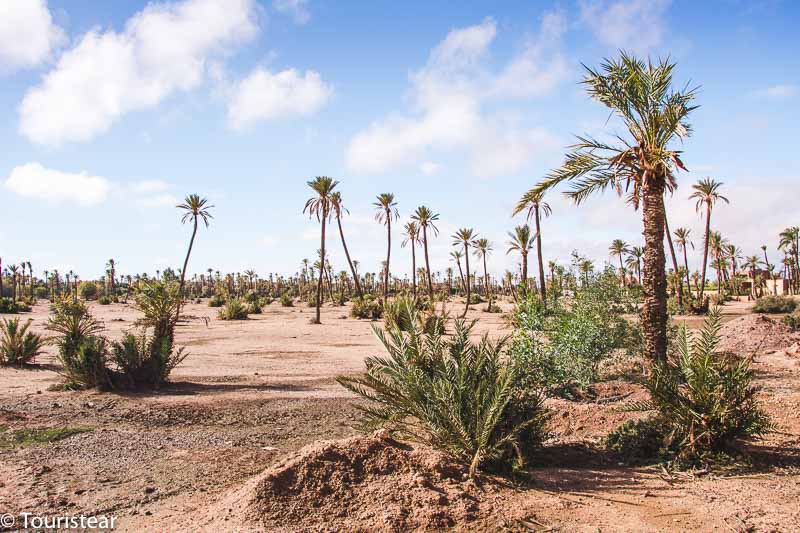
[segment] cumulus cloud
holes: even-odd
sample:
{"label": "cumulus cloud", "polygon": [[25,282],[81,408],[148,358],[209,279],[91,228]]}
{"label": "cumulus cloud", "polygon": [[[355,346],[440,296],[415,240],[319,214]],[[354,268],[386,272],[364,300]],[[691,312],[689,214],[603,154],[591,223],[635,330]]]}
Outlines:
{"label": "cumulus cloud", "polygon": [[759,90],[754,92],[754,96],[767,100],[783,100],[791,98],[797,94],[798,90],[797,86],[788,84],[779,84]]}
{"label": "cumulus cloud", "polygon": [[618,49],[641,52],[646,52],[660,45],[665,33],[664,16],[672,0],[582,0],[580,4],[580,21],[585,24],[602,44]]}
{"label": "cumulus cloud", "polygon": [[65,38],[63,30],[53,22],[46,0],[3,0],[0,4],[0,71],[11,71],[23,68],[33,67],[49,59],[54,49],[64,42]]}
{"label": "cumulus cloud", "polygon": [[114,122],[127,113],[156,106],[164,99],[177,91],[187,91],[199,87],[206,77],[209,58],[253,37],[256,31],[255,4],[253,0],[186,0],[172,3],[152,3],[128,19],[123,32],[91,30],[78,40],[74,46],[63,54],[54,69],[45,75],[41,83],[27,92],[19,108],[21,133],[36,143],[55,145],[68,141],[86,141],[110,128]]}
{"label": "cumulus cloud", "polygon": [[[367,173],[381,173],[393,167],[420,164],[424,155],[431,150],[469,149],[472,156],[471,168],[478,175],[491,176],[517,171],[529,160],[537,146],[533,141],[542,139],[545,130],[518,128],[504,131],[495,127],[496,117],[485,110],[488,105],[501,99],[532,97],[552,89],[567,75],[566,63],[558,52],[558,44],[565,25],[562,14],[556,12],[545,16],[536,39],[532,39],[498,72],[493,72],[486,66],[489,49],[497,34],[496,22],[489,17],[477,25],[452,30],[431,52],[425,66],[410,75],[411,109],[405,113],[394,113],[374,122],[351,139],[346,152],[346,163],[352,171]],[[511,148],[514,153],[506,159],[498,152]]]}
{"label": "cumulus cloud", "polygon": [[9,190],[23,197],[41,199],[56,203],[63,202],[69,202],[84,205],[92,205],[104,202],[112,188],[111,183],[106,178],[98,176],[90,176],[87,172],[73,173],[63,172],[46,168],[38,162],[34,162],[15,167],[11,172],[4,185]]}
{"label": "cumulus cloud", "polygon": [[50,169],[37,162],[33,162],[14,167],[4,183],[5,188],[22,197],[56,203],[70,203],[86,206],[97,205],[106,202],[112,195],[144,207],[158,207],[168,205],[177,205],[178,199],[168,192],[172,187],[169,183],[159,180],[145,180],[127,184],[117,183],[105,177],[91,175],[85,171],[75,173]]}
{"label": "cumulus cloud", "polygon": [[290,115],[308,115],[314,113],[326,104],[333,94],[332,86],[324,82],[318,73],[310,70],[302,74],[293,68],[274,73],[259,67],[234,86],[228,106],[228,120],[232,128],[239,129],[260,120],[267,120]]}
{"label": "cumulus cloud", "polygon": [[294,19],[295,23],[302,25],[307,23],[310,19],[310,13],[307,7],[307,0],[275,0],[273,3],[273,7],[279,12],[290,15]]}

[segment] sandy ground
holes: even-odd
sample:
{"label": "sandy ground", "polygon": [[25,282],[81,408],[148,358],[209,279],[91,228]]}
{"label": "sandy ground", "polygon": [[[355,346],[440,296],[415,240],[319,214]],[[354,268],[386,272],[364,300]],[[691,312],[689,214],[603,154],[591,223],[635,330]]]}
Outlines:
{"label": "sandy ground", "polygon": [[[334,382],[335,375],[362,371],[364,357],[383,353],[367,321],[350,320],[347,308],[324,308],[322,326],[310,325],[313,308],[282,308],[276,302],[244,322],[217,321],[215,309],[190,303],[184,312],[194,318],[179,327],[177,338],[191,354],[172,376],[172,383],[156,392],[131,394],[53,391],[48,389],[61,381],[51,352],[38,358],[38,370],[0,369],[0,426],[11,428],[84,427],[92,430],[54,443],[0,450],[0,513],[71,514],[103,514],[117,517],[117,528],[127,531],[195,531],[202,528],[198,515],[282,457],[320,439],[340,438],[355,434],[356,400]],[[800,521],[800,354],[785,351],[759,355],[755,360],[765,404],[778,423],[780,431],[752,445],[753,467],[727,475],[670,475],[655,467],[623,467],[599,446],[601,438],[630,415],[620,411],[614,398],[624,393],[643,394],[640,387],[618,381],[601,385],[599,398],[591,402],[549,401],[556,412],[552,428],[553,436],[525,487],[510,486],[495,497],[496,512],[478,527],[575,531],[744,530],[797,531]],[[131,327],[137,313],[123,304],[91,307],[104,322],[112,339]],[[472,311],[470,316],[480,319],[476,333],[508,334],[501,315]],[[29,315],[36,331],[43,329],[48,307],[40,303]],[[726,305],[726,321],[746,313],[750,303]],[[286,524],[287,530],[301,529],[308,524]],[[229,524],[231,530],[244,525]]]}

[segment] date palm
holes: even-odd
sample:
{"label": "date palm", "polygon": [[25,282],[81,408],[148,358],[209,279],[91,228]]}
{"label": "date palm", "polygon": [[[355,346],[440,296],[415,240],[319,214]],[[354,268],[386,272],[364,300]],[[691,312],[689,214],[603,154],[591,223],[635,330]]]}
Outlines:
{"label": "date palm", "polygon": [[620,239],[614,239],[609,248],[609,252],[612,257],[618,257],[620,269],[621,287],[626,287],[626,273],[623,264],[623,257],[630,253],[630,247],[626,242]]}
{"label": "date palm", "polygon": [[544,192],[538,192],[528,191],[522,197],[511,215],[515,215],[523,211],[527,211],[527,220],[534,219],[536,233],[535,234],[539,272],[539,290],[543,305],[546,305],[546,285],[544,271],[544,264],[542,250],[541,229],[540,218],[542,213],[546,217],[550,216],[552,211],[548,203],[543,201]]}
{"label": "date palm", "polygon": [[490,286],[486,260],[487,256],[492,250],[492,246],[488,239],[484,238],[479,238],[474,240],[474,255],[482,259],[484,274],[484,284],[488,302],[488,309],[491,313],[492,307],[492,296]]}
{"label": "date palm", "polygon": [[624,52],[618,60],[605,60],[599,69],[586,68],[584,82],[591,97],[608,107],[624,124],[629,137],[616,136],[618,143],[610,144],[587,136],[579,138],[562,166],[550,174],[531,191],[543,192],[565,181],[573,185],[566,194],[578,204],[593,195],[610,187],[621,195],[625,192],[635,210],[642,206],[645,253],[643,268],[643,294],[642,321],[646,352],[654,361],[665,362],[667,350],[667,293],[664,245],[664,194],[676,187],[675,173],[679,169],[685,169],[678,150],[672,148],[675,142],[690,136],[690,126],[686,119],[696,107],[692,105],[696,93],[694,89],[673,90],[672,83],[675,64],[666,60],[655,63],[642,61]]}
{"label": "date palm", "polygon": [[757,299],[757,271],[760,260],[758,256],[753,255],[753,256],[746,257],[744,262],[742,266],[747,268],[749,272],[752,279],[751,287],[752,291],[752,295],[753,299]]}
{"label": "date palm", "polygon": [[731,278],[733,283],[733,288],[736,296],[739,296],[739,287],[736,270],[739,263],[743,258],[741,249],[733,244],[728,243],[724,247],[724,253],[726,258],[730,263],[732,270],[732,274]]}
{"label": "date palm", "polygon": [[720,294],[725,271],[727,267],[727,263],[725,262],[723,252],[723,247],[727,245],[727,240],[722,236],[720,232],[713,231],[710,232],[708,237],[710,254],[712,259],[712,265],[715,268],[717,276],[717,294]]}
{"label": "date palm", "polygon": [[343,206],[340,192],[336,191],[331,194],[330,202],[333,212],[336,218],[340,237],[347,261],[353,277],[357,294],[359,298],[363,297],[363,294],[360,281],[350,256],[343,232],[341,217],[343,211],[349,213],[349,211]]}
{"label": "date palm", "polygon": [[800,288],[800,255],[800,227],[795,226],[784,229],[779,235],[779,248],[788,253],[789,257],[794,260],[794,264],[789,268],[793,273],[793,289],[796,294]]}
{"label": "date palm", "polygon": [[702,304],[706,278],[706,272],[708,259],[711,215],[714,206],[719,200],[729,203],[728,199],[720,194],[720,190],[722,183],[709,178],[705,178],[692,185],[694,191],[689,198],[696,200],[696,212],[701,213],[705,209],[705,223],[703,260],[701,268],[700,290],[698,297]]}
{"label": "date palm", "polygon": [[433,213],[427,206],[419,206],[411,218],[417,223],[422,232],[422,240],[424,247],[424,253],[429,297],[433,300],[433,290],[431,272],[429,258],[429,226],[435,237],[440,232],[434,223],[439,219],[438,213]]}
{"label": "date palm", "polygon": [[521,257],[521,285],[523,295],[527,295],[528,273],[528,252],[532,249],[533,245],[530,232],[530,227],[527,224],[515,227],[514,231],[508,233],[510,239],[507,254],[514,252],[520,253]]}
{"label": "date palm", "polygon": [[[331,215],[331,197],[338,182],[331,177],[323,176],[318,176],[313,180],[306,183],[316,194],[307,200],[302,213],[308,213],[310,218],[316,218],[321,225],[320,263],[324,262],[325,254],[325,245],[326,223]],[[321,269],[317,282],[315,318],[313,324],[321,324],[321,310],[323,280],[324,275]]]}
{"label": "date palm", "polygon": [[12,285],[12,301],[16,302],[17,298],[17,277],[19,273],[19,268],[16,264],[12,264],[7,268],[10,274]]}
{"label": "date palm", "polygon": [[462,288],[466,293],[466,285],[462,268],[461,263],[461,258],[463,257],[463,253],[459,250],[454,250],[450,252],[451,258],[457,263],[460,279]]}
{"label": "date palm", "polygon": [[[196,194],[191,194],[185,198],[183,203],[175,206],[184,212],[180,222],[184,224],[188,221],[192,220],[193,229],[188,248],[181,272],[179,287],[179,294],[182,300],[186,273],[190,256],[192,251],[198,227],[198,221],[202,220],[207,229],[210,224],[209,220],[213,218],[209,210],[215,206],[209,204],[207,198],[202,198]],[[179,318],[181,304],[181,300],[177,304],[174,323],[176,324]]]}
{"label": "date palm", "polygon": [[404,228],[405,234],[405,238],[401,245],[404,247],[409,243],[411,247],[412,257],[412,287],[414,298],[417,298],[417,275],[416,262],[415,249],[420,240],[418,223],[412,220],[405,224]]}
{"label": "date palm", "polygon": [[377,210],[375,217],[377,221],[383,224],[387,227],[387,253],[384,272],[384,300],[388,297],[390,270],[391,240],[391,224],[392,218],[397,219],[399,215],[393,193],[382,193],[377,197],[377,201],[373,203]]}
{"label": "date palm", "polygon": [[466,302],[464,311],[460,317],[465,317],[469,309],[471,294],[471,284],[469,262],[469,249],[473,242],[477,236],[472,228],[460,228],[453,236],[453,246],[463,246],[463,250],[465,263]]}
{"label": "date palm", "polygon": [[[628,256],[626,259],[626,264],[630,269],[635,271],[638,279],[638,284],[641,285],[641,263],[644,256],[644,249],[641,247],[632,246],[629,251]],[[680,275],[680,273],[676,271],[676,275]]]}
{"label": "date palm", "polygon": [[685,273],[686,276],[687,290],[691,291],[690,276],[688,265],[687,246],[691,246],[694,250],[694,245],[690,238],[691,230],[682,227],[675,229],[674,234],[676,242],[683,253]]}

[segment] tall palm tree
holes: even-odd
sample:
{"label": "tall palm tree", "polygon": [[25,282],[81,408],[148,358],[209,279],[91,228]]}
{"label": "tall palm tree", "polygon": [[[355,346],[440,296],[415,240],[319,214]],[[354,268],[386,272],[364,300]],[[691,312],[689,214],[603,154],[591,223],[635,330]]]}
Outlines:
{"label": "tall palm tree", "polygon": [[[321,224],[320,263],[322,266],[325,256],[325,245],[326,223],[331,214],[331,197],[338,182],[331,177],[323,176],[318,176],[313,180],[306,183],[316,194],[307,200],[302,213],[308,212],[310,218],[315,217]],[[316,303],[316,311],[314,324],[320,324],[323,278],[325,277],[321,269],[317,280]]]}
{"label": "tall palm tree", "polygon": [[393,193],[382,193],[377,197],[377,201],[373,204],[377,210],[375,218],[379,222],[387,226],[387,255],[384,273],[384,300],[388,297],[390,269],[391,241],[391,220],[399,218],[399,213],[396,206]]}
{"label": "tall palm tree", "polygon": [[757,270],[760,260],[757,256],[753,255],[746,258],[742,266],[748,268],[752,280],[751,287],[752,295],[753,299],[757,299]]}
{"label": "tall palm tree", "polygon": [[508,233],[510,239],[507,254],[513,251],[521,253],[521,284],[523,295],[527,295],[528,265],[528,253],[533,247],[529,226],[526,224],[524,225],[515,227],[514,231]]}
{"label": "tall palm tree", "polygon": [[727,240],[722,236],[720,232],[714,231],[709,232],[709,249],[712,260],[712,264],[716,270],[717,280],[717,294],[721,293],[722,286],[725,272],[727,268],[727,264],[724,258],[723,249],[727,244]]}
{"label": "tall palm tree", "polygon": [[665,232],[675,275],[675,286],[678,308],[683,311],[683,300],[682,279],[679,272],[675,251],[669,226],[667,213],[665,208],[664,220]]}
{"label": "tall palm tree", "polygon": [[612,257],[617,257],[619,261],[620,271],[621,286],[626,288],[626,273],[623,264],[623,257],[630,253],[630,247],[626,242],[620,239],[614,239],[609,248],[609,252]]}
{"label": "tall palm tree", "polygon": [[474,240],[474,253],[477,257],[482,258],[484,274],[484,284],[488,302],[488,306],[487,310],[492,311],[492,296],[490,286],[486,260],[487,256],[492,250],[491,244],[487,238],[479,238]]}
{"label": "tall palm tree", "polygon": [[469,263],[469,248],[477,237],[472,228],[460,228],[453,236],[453,246],[463,246],[464,257],[465,261],[466,302],[465,309],[461,316],[465,317],[469,309],[471,294],[471,285]]}
{"label": "tall palm tree", "polygon": [[[185,276],[196,235],[198,227],[198,220],[202,220],[208,229],[210,223],[209,220],[214,218],[208,211],[215,206],[208,204],[208,200],[196,194],[191,194],[184,199],[184,203],[175,206],[184,212],[180,222],[184,224],[191,219],[193,225],[193,229],[189,244],[181,272],[179,287],[179,294],[182,301],[185,281]],[[180,299],[176,311],[174,323],[177,324],[180,312],[181,303]]]}
{"label": "tall palm tree", "polygon": [[533,218],[535,223],[535,234],[539,272],[539,291],[543,304],[546,305],[546,285],[544,271],[544,264],[542,250],[540,215],[543,213],[545,217],[549,217],[552,212],[549,204],[543,201],[544,191],[528,191],[522,197],[513,211],[513,216],[523,211],[527,210],[527,220]]}
{"label": "tall palm tree", "polygon": [[357,295],[360,299],[363,295],[360,281],[350,256],[343,232],[341,217],[343,211],[349,213],[349,211],[343,206],[340,192],[336,191],[331,194],[330,203],[336,218],[340,237],[347,261],[353,277]]}
{"label": "tall palm tree", "polygon": [[681,227],[676,229],[674,233],[678,247],[683,251],[685,274],[686,276],[687,290],[691,291],[691,286],[690,284],[687,251],[687,246],[691,246],[694,250],[694,245],[689,236],[690,236],[691,230]]}
{"label": "tall palm tree", "polygon": [[16,303],[17,297],[17,277],[19,272],[19,268],[15,264],[11,264],[8,268],[8,270],[11,276],[12,286],[12,301]]}
{"label": "tall palm tree", "polygon": [[439,219],[439,215],[433,212],[425,206],[420,206],[411,217],[419,226],[422,230],[422,236],[424,248],[424,254],[426,267],[427,281],[429,297],[433,300],[433,290],[431,272],[429,260],[429,243],[428,228],[430,227],[434,235],[437,236],[439,231],[434,223]]}
{"label": "tall palm tree", "polygon": [[732,273],[731,277],[735,296],[739,297],[739,286],[736,274],[737,265],[742,259],[742,250],[733,244],[728,243],[725,246],[724,252],[727,259],[730,263],[732,269]]}
{"label": "tall palm tree", "polygon": [[[638,284],[641,285],[641,263],[644,256],[644,248],[634,246],[629,249],[628,256],[626,260],[626,265],[628,265],[630,269],[635,271],[638,279]],[[680,275],[679,274],[676,270],[676,274]]]}
{"label": "tall palm tree", "polygon": [[695,89],[673,90],[672,77],[675,64],[665,60],[655,63],[642,61],[624,52],[619,60],[606,60],[598,70],[588,68],[584,81],[590,95],[608,108],[623,121],[629,135],[628,139],[616,137],[620,142],[614,145],[587,136],[579,138],[562,166],[551,173],[532,192],[545,191],[565,181],[572,182],[572,189],[565,194],[578,203],[610,186],[620,194],[628,190],[628,200],[636,210],[642,206],[645,252],[643,271],[643,293],[642,322],[646,351],[655,362],[666,361],[667,345],[667,294],[664,247],[664,194],[676,187],[675,172],[684,168],[679,151],[672,149],[673,144],[689,135],[691,129],[686,119],[696,106],[691,105],[696,93]]}
{"label": "tall palm tree", "polygon": [[402,243],[403,248],[410,243],[412,254],[412,287],[414,298],[417,298],[417,275],[415,251],[416,246],[419,242],[419,228],[416,221],[411,220],[405,224],[404,228],[406,237]]}
{"label": "tall palm tree", "polygon": [[450,255],[457,264],[462,288],[466,293],[466,283],[464,277],[463,271],[461,265],[461,258],[463,257],[463,253],[457,249],[450,252]]}
{"label": "tall palm tree", "polygon": [[779,235],[779,249],[787,251],[789,256],[794,259],[794,263],[790,269],[791,275],[793,281],[792,288],[796,294],[800,288],[800,255],[800,227],[794,226],[784,229]]}
{"label": "tall palm tree", "polygon": [[699,214],[705,208],[706,219],[705,221],[704,244],[704,249],[700,283],[700,290],[698,298],[702,304],[706,278],[706,272],[708,259],[711,215],[714,206],[719,199],[729,204],[728,199],[719,193],[722,183],[709,178],[705,178],[692,185],[694,191],[689,198],[696,200],[696,210]]}
{"label": "tall palm tree", "polygon": [[113,258],[107,261],[106,265],[107,273],[109,277],[109,288],[112,298],[115,294],[115,286],[116,268],[116,264]]}

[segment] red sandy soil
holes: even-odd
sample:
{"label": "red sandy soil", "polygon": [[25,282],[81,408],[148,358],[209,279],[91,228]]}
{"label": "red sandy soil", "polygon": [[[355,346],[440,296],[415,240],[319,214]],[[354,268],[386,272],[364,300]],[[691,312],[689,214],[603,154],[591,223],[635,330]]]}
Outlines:
{"label": "red sandy soil", "polygon": [[[274,303],[244,322],[217,321],[214,309],[190,303],[185,313],[198,317],[179,327],[178,340],[191,354],[173,374],[172,383],[155,392],[117,393],[50,391],[61,380],[51,352],[39,358],[37,369],[0,369],[0,425],[7,428],[86,427],[92,430],[49,444],[0,450],[0,513],[113,514],[121,531],[336,530],[394,530],[452,528],[460,530],[651,531],[797,531],[800,525],[800,352],[784,338],[779,347],[761,345],[754,359],[765,406],[778,424],[779,431],[749,445],[753,466],[724,473],[691,474],[667,473],[659,467],[628,467],[602,448],[602,437],[632,415],[618,409],[625,401],[645,397],[639,385],[617,380],[598,384],[590,401],[548,400],[554,412],[550,438],[528,477],[512,480],[488,477],[477,483],[463,481],[463,472],[433,451],[369,437],[319,443],[356,436],[357,400],[335,383],[335,375],[362,371],[365,356],[382,353],[368,322],[347,318],[348,308],[324,308],[322,326],[311,325],[312,308],[283,308]],[[104,322],[112,339],[131,327],[138,314],[122,303],[91,308]],[[724,333],[732,340],[738,333],[737,319],[748,329],[748,339],[774,326],[747,315],[744,303],[725,307],[732,315]],[[508,334],[501,315],[471,311],[480,320],[476,333]],[[37,331],[43,330],[48,307],[40,303],[30,315]]]}

